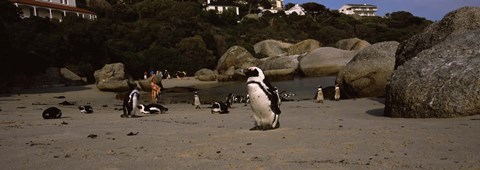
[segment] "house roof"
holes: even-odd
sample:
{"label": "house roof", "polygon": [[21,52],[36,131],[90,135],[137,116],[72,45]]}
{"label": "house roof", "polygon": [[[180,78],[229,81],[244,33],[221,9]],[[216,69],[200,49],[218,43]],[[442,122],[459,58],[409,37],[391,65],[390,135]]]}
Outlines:
{"label": "house roof", "polygon": [[9,0],[13,3],[17,3],[21,4],[32,5],[42,7],[54,8],[55,9],[71,11],[90,14],[95,14],[94,12],[84,9],[74,7],[60,4],[56,3],[45,2],[41,1],[31,0]]}
{"label": "house roof", "polygon": [[236,4],[230,1],[220,0],[213,0],[208,4],[206,5],[211,6],[237,6]]}
{"label": "house roof", "polygon": [[377,6],[369,4],[344,4],[346,5],[354,7],[375,7],[376,9]]}

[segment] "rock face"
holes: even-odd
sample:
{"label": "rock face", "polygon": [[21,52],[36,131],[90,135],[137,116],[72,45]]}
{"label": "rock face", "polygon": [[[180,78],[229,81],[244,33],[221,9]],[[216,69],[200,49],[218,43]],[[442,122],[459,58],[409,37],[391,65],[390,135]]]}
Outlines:
{"label": "rock face", "polygon": [[262,59],[263,63],[259,65],[259,69],[260,68],[265,71],[266,70],[286,69],[291,69],[296,70],[298,67],[299,62],[298,59],[299,55],[292,55],[290,56],[280,56],[270,57]]}
{"label": "rock face", "polygon": [[318,48],[312,51],[308,54],[300,59],[299,66],[302,73],[306,76],[326,76],[337,75],[340,70],[355,56],[358,51],[353,51],[341,50],[336,48],[328,47],[321,47],[323,48]]}
{"label": "rock face", "polygon": [[271,57],[278,56],[282,54],[286,53],[287,49],[293,44],[282,42],[283,41],[271,40],[265,40],[259,42],[254,45],[254,50],[256,54],[261,54],[262,56]]}
{"label": "rock face", "polygon": [[209,69],[203,68],[205,69],[201,69],[194,73],[195,76],[198,80],[203,81],[214,81],[216,80],[216,76],[214,71]]}
{"label": "rock face", "polygon": [[336,78],[336,82],[349,98],[358,97],[377,97],[384,96],[386,84],[394,69],[395,59],[395,53],[399,44],[399,43],[395,41],[383,42],[374,44],[363,49],[340,71]]}
{"label": "rock face", "polygon": [[480,29],[471,31],[456,32],[445,39],[445,41],[419,53],[413,58],[404,63],[394,71],[390,80],[387,85],[387,90],[385,112],[386,116],[413,118],[442,118],[480,114],[480,58]]}
{"label": "rock face", "polygon": [[99,90],[104,91],[113,91],[117,92],[124,91],[128,90],[131,84],[127,78],[125,73],[124,70],[124,65],[121,63],[114,63],[112,64],[106,64],[102,69],[94,71],[94,76],[96,81],[96,85]]}
{"label": "rock face", "polygon": [[245,48],[238,46],[234,46],[230,48],[229,48],[225,54],[220,58],[217,64],[216,70],[221,74],[222,74],[226,73],[228,69],[233,66],[235,69],[240,68],[247,68],[252,66],[256,66],[259,61],[259,59],[254,58]]}
{"label": "rock face", "polygon": [[356,38],[349,38],[351,39],[346,39],[340,40],[336,43],[336,47],[343,50],[360,50],[371,45],[371,44],[364,40],[363,40]]}
{"label": "rock face", "polygon": [[433,46],[443,41],[451,34],[456,32],[460,32],[466,30],[472,30],[480,28],[480,7],[463,7],[449,13],[440,21],[432,24],[426,28],[423,32],[416,35],[412,37],[406,41],[401,43],[396,53],[396,59],[395,68],[396,68],[404,63],[408,60],[414,57],[420,52]]}
{"label": "rock face", "polygon": [[312,51],[320,47],[320,42],[319,42],[316,40],[311,39],[307,39],[291,46],[287,49],[287,55],[300,55],[311,52]]}

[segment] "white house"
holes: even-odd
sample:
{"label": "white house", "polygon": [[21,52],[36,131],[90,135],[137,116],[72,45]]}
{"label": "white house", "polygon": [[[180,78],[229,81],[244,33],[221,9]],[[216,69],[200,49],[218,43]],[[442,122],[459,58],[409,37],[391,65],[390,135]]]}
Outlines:
{"label": "white house", "polygon": [[288,15],[293,14],[291,13],[296,13],[298,15],[305,15],[306,13],[303,7],[302,7],[298,4],[294,4],[296,5],[291,8],[285,11],[285,14]]}
{"label": "white house", "polygon": [[61,22],[65,16],[69,15],[73,15],[75,16],[93,20],[97,18],[96,13],[92,12],[85,9],[77,8],[75,0],[10,0],[16,7],[20,9],[21,13],[21,18],[27,18],[32,16],[45,17],[43,18],[57,19]]}
{"label": "white house", "polygon": [[375,12],[378,10],[377,6],[368,4],[344,4],[339,10],[340,13],[343,13],[349,15],[370,16],[376,16]]}
{"label": "white house", "polygon": [[217,0],[207,0],[205,4],[204,2],[205,9],[206,11],[213,10],[217,12],[217,14],[220,14],[224,12],[222,11],[233,10],[234,10],[237,16],[238,14],[239,16],[239,7],[232,2],[231,1]]}

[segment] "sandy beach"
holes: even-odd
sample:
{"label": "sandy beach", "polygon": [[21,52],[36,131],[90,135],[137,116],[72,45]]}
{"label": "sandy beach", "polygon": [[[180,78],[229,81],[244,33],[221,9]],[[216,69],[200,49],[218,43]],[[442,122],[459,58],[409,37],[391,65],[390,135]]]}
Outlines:
{"label": "sandy beach", "polygon": [[[413,119],[391,118],[383,116],[384,98],[366,98],[335,101],[327,100],[323,104],[315,103],[311,100],[284,102],[281,106],[280,129],[265,131],[248,131],[253,125],[253,110],[243,104],[234,104],[229,114],[211,114],[207,104],[201,109],[196,109],[189,103],[165,104],[169,111],[165,114],[142,115],[138,118],[120,118],[122,101],[115,99],[116,93],[99,91],[93,84],[84,86],[56,87],[14,90],[11,94],[2,94],[0,98],[0,150],[3,169],[208,169],[480,169],[480,115],[445,119]],[[216,86],[217,82],[201,82],[189,77],[188,81],[173,79],[162,82],[166,88],[182,87],[207,88]],[[47,108],[54,106],[60,108],[63,114],[61,119],[43,119],[41,113]],[[93,114],[80,113],[77,106],[90,104],[95,109]],[[143,101],[150,101],[150,95],[143,91],[141,95]],[[59,105],[62,101],[74,102],[76,105]]]}

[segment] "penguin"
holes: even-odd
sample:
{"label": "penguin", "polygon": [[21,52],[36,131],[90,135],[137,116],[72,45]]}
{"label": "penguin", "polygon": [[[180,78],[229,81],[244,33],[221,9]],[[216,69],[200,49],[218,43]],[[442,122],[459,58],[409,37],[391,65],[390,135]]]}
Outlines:
{"label": "penguin", "polygon": [[244,96],[238,95],[236,95],[234,99],[234,103],[243,103],[245,99]]}
{"label": "penguin", "polygon": [[341,100],[340,99],[340,89],[337,83],[335,86],[335,93],[334,97],[335,101]]}
{"label": "penguin", "polygon": [[319,85],[316,93],[314,98],[315,100],[315,102],[319,103],[323,103],[324,99],[322,88],[323,87]]}
{"label": "penguin", "polygon": [[141,113],[146,114],[157,114],[159,113],[164,114],[169,109],[159,104],[149,104],[147,105],[139,104],[137,108],[138,108]]}
{"label": "penguin", "polygon": [[248,106],[246,105],[250,104],[250,99],[249,94],[246,94],[244,105],[244,106]]}
{"label": "penguin", "polygon": [[212,104],[211,111],[212,114],[218,113],[220,114],[224,114],[229,113],[228,108],[229,108],[228,103],[221,102],[217,102],[215,100]]}
{"label": "penguin", "polygon": [[235,95],[233,93],[229,93],[227,97],[226,98],[226,102],[228,105],[230,109],[232,107],[230,106],[234,103],[235,99]]}
{"label": "penguin", "polygon": [[277,94],[278,102],[279,107],[282,103],[282,99],[281,98],[277,87],[273,87],[274,93],[276,96]]}
{"label": "penguin", "polygon": [[78,107],[81,113],[93,113],[93,108],[89,105],[82,105]]}
{"label": "penguin", "polygon": [[128,95],[125,96],[123,102],[123,113],[121,116],[122,118],[126,118],[135,117],[136,110],[138,103],[139,98],[140,96],[139,91],[137,86],[136,88],[135,88],[127,93]]}
{"label": "penguin", "polygon": [[247,90],[249,95],[250,101],[250,105],[254,113],[255,125],[249,130],[262,130],[275,129],[280,127],[279,117],[281,113],[279,106],[279,102],[278,95],[274,91],[274,87],[266,80],[263,72],[260,68],[256,67],[249,67],[248,69],[242,70],[247,78]]}
{"label": "penguin", "polygon": [[195,91],[194,96],[193,104],[195,107],[195,109],[200,109],[201,107],[200,106],[201,104],[200,99],[198,95],[198,93],[199,92]]}
{"label": "penguin", "polygon": [[45,119],[56,119],[61,118],[62,112],[61,110],[55,107],[50,107],[43,111],[42,116]]}

